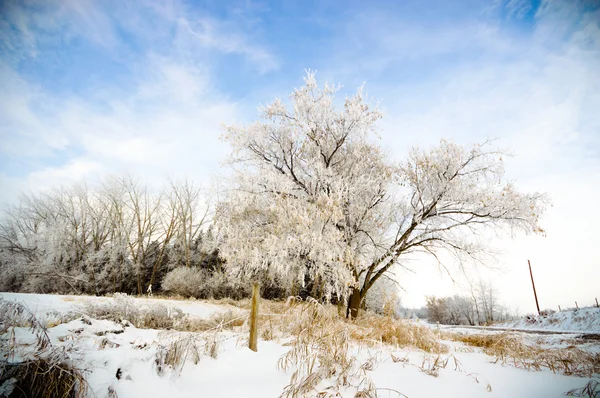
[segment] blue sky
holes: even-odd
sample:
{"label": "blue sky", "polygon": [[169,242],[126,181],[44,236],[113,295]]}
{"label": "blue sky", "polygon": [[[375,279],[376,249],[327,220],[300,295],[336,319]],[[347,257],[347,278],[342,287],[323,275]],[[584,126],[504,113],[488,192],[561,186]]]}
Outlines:
{"label": "blue sky", "polygon": [[[229,150],[219,139],[221,125],[254,121],[257,105],[285,95],[301,84],[305,69],[318,70],[317,78],[344,85],[347,94],[363,83],[371,97],[380,101],[386,115],[381,124],[381,142],[398,160],[414,145],[429,146],[444,138],[467,144],[492,137],[515,155],[507,164],[507,174],[521,189],[548,191],[554,203],[546,218],[547,238],[522,237],[505,244],[507,252],[498,262],[508,270],[501,279],[511,286],[527,256],[546,270],[540,277],[541,294],[552,297],[557,284],[569,284],[559,298],[550,298],[548,306],[593,300],[600,292],[589,280],[600,280],[600,256],[593,249],[597,244],[595,229],[600,220],[594,205],[600,202],[600,12],[596,1],[530,1],[526,0],[462,1],[302,1],[296,2],[236,1],[231,2],[50,0],[44,1],[3,1],[0,18],[0,203],[14,203],[21,191],[36,191],[78,180],[93,180],[107,173],[129,172],[151,181],[186,175],[207,187]],[[425,277],[438,282],[427,285],[409,275],[402,279],[421,288],[413,295],[456,289],[432,270]],[[523,293],[507,299],[512,304],[531,310],[526,285],[518,285]],[[565,266],[570,279],[565,282]]]}

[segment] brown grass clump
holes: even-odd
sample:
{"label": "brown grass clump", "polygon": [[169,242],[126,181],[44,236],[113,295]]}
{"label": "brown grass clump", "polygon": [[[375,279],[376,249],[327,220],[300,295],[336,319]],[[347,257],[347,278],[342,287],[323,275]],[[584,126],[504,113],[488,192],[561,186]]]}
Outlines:
{"label": "brown grass clump", "polygon": [[470,335],[456,334],[452,335],[452,339],[472,346],[481,347],[486,354],[495,357],[495,362],[499,362],[530,370],[540,370],[545,367],[555,373],[560,372],[566,375],[573,375],[590,377],[595,374],[600,373],[600,354],[587,352],[574,346],[570,346],[566,348],[553,348],[547,349],[526,345],[521,338],[510,333],[488,335],[474,334]]}
{"label": "brown grass clump", "polygon": [[[84,398],[88,387],[81,371],[70,364],[68,349],[53,347],[45,327],[26,306],[20,303],[0,299],[0,354],[0,384],[3,388],[4,396],[19,398],[23,397],[48,398],[54,397],[63,398]],[[16,342],[14,338],[15,334],[15,327],[28,327],[37,340],[32,353],[23,355],[23,359],[15,361]]]}
{"label": "brown grass clump", "polygon": [[39,357],[35,359],[16,363],[4,363],[0,368],[0,384],[4,386],[7,382],[12,388],[11,398],[85,398],[87,391],[87,384],[82,374],[79,370],[64,363],[60,363],[49,359]]}
{"label": "brown grass clump", "polygon": [[444,353],[448,352],[448,347],[440,342],[439,338],[427,327],[401,320],[397,320],[389,316],[378,315],[371,313],[364,313],[351,323],[350,332],[351,337],[356,340],[362,342],[376,342],[403,347],[408,346],[415,347],[430,353]]}

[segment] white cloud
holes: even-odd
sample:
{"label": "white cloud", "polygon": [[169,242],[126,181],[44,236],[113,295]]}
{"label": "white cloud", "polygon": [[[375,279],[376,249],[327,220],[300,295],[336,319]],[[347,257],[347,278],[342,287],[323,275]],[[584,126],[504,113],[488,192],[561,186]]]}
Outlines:
{"label": "white cloud", "polygon": [[[184,174],[204,182],[217,170],[227,148],[219,140],[222,121],[236,121],[240,116],[236,103],[223,96],[215,86],[215,58],[224,54],[238,54],[254,69],[262,73],[277,68],[277,59],[241,25],[237,14],[231,20],[209,17],[181,2],[143,2],[134,7],[127,3],[78,2],[70,1],[44,4],[13,3],[1,19],[0,31],[5,56],[0,64],[0,133],[3,144],[0,149],[5,169],[1,177],[0,202],[14,201],[22,189],[38,189],[76,179],[92,178],[101,170],[107,172],[130,172],[151,180]],[[127,85],[119,85],[118,80],[98,81],[89,87],[72,82],[77,90],[67,89],[57,94],[44,85],[36,83],[17,71],[21,60],[53,63],[58,47],[76,39],[122,66]],[[121,38],[118,32],[126,32],[128,39]],[[132,54],[132,42],[139,46]],[[42,49],[45,57],[36,58]]]}

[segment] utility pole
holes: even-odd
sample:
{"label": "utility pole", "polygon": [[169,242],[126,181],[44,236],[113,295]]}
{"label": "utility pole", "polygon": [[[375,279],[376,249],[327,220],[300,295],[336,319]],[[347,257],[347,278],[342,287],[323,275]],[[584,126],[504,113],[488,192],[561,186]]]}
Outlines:
{"label": "utility pole", "polygon": [[539,305],[536,291],[533,277],[531,265],[529,259],[528,262],[530,273],[532,283],[536,305],[538,313],[539,316],[541,314]]}

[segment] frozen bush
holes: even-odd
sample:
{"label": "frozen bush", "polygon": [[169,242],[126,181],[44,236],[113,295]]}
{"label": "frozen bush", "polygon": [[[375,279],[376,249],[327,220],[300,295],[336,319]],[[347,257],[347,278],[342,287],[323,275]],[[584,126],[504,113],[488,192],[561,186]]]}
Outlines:
{"label": "frozen bush", "polygon": [[168,273],[163,280],[162,285],[162,290],[168,293],[173,294],[180,295],[184,297],[188,297],[205,298],[207,295],[206,283],[209,278],[208,272],[198,268],[179,267],[173,270]]}
{"label": "frozen bush", "polygon": [[173,270],[167,274],[162,283],[162,290],[170,294],[179,295],[185,297],[192,297],[202,299],[213,298],[217,299],[227,297],[235,299],[241,299],[249,296],[250,285],[246,286],[241,284],[224,272],[218,271],[211,273],[207,270],[195,267],[181,267]]}

